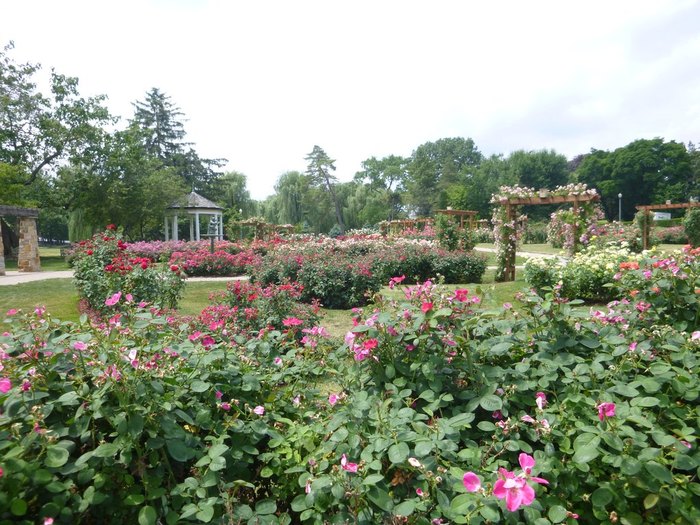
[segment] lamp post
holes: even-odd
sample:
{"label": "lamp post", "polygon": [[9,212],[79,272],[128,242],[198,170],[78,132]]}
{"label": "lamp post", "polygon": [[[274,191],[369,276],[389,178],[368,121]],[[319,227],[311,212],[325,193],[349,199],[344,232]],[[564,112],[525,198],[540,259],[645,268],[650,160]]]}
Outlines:
{"label": "lamp post", "polygon": [[621,201],[622,197],[622,193],[618,193],[618,212],[619,222],[622,222],[622,205]]}

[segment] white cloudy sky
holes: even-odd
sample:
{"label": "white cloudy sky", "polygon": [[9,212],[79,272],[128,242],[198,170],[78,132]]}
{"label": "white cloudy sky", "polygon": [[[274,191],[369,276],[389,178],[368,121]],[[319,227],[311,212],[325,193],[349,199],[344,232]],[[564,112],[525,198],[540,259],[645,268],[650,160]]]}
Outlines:
{"label": "white cloudy sky", "polygon": [[165,92],[186,115],[188,137],[202,156],[228,158],[227,169],[246,173],[252,197],[259,199],[271,194],[278,176],[288,170],[306,170],[305,157],[317,143],[335,160],[339,180],[349,180],[368,156],[409,155],[421,143],[454,136],[471,137],[485,154],[552,148],[570,157],[592,149],[614,149],[638,138],[662,137],[668,140],[700,142],[700,0],[593,0],[583,1],[395,0],[257,0],[5,0],[0,11],[0,44],[15,40],[14,59],[34,62],[79,79],[82,95],[107,94],[112,113],[129,119],[133,103],[154,86]]}

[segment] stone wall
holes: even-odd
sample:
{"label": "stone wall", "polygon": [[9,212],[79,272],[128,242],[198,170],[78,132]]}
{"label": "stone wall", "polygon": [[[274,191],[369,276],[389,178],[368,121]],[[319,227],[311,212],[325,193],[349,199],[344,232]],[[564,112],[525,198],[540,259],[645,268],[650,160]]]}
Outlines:
{"label": "stone wall", "polygon": [[41,271],[38,243],[37,224],[36,218],[32,217],[20,217],[19,228],[19,241],[18,264],[18,270],[24,272],[36,272]]}

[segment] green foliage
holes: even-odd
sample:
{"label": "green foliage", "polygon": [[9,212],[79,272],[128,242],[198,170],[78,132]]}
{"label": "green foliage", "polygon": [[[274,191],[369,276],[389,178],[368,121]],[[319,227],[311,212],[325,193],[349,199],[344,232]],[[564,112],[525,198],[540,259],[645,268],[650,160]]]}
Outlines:
{"label": "green foliage", "polygon": [[451,251],[459,249],[460,250],[468,251],[473,249],[476,243],[472,232],[467,228],[460,228],[455,217],[442,214],[437,214],[435,221],[436,236],[441,247]]}
{"label": "green foliage", "polygon": [[525,263],[524,273],[525,279],[528,284],[540,293],[544,293],[548,288],[556,288],[561,297],[572,299],[582,299],[592,301],[608,301],[617,296],[617,290],[613,287],[616,275],[619,271],[620,265],[638,258],[627,249],[614,246],[600,247],[592,245],[576,255],[568,261],[557,259],[531,258]]}
{"label": "green foliage", "polygon": [[[237,324],[204,317],[187,323],[128,306],[119,324],[59,323],[41,308],[30,314],[8,311],[0,340],[4,352],[0,383],[0,521],[28,523],[50,516],[58,523],[340,523],[574,523],[577,516],[588,523],[697,523],[700,518],[698,419],[700,329],[683,311],[698,311],[694,290],[679,285],[698,281],[698,252],[689,250],[677,259],[657,259],[626,267],[618,285],[622,299],[590,315],[555,292],[521,296],[521,307],[481,311],[479,295],[462,288],[448,291],[429,282],[404,288],[404,300],[381,303],[358,315],[343,345],[335,350],[312,320],[282,320],[282,327],[253,332],[268,319],[262,314],[246,333]],[[514,492],[530,486],[531,500],[503,501],[499,491],[507,478]],[[273,316],[279,321],[295,292],[286,297],[270,291]],[[251,301],[247,284],[241,283],[231,298],[239,310]]]}
{"label": "green foliage", "polygon": [[691,208],[686,213],[683,224],[689,243],[694,247],[700,246],[700,209],[696,208]]}

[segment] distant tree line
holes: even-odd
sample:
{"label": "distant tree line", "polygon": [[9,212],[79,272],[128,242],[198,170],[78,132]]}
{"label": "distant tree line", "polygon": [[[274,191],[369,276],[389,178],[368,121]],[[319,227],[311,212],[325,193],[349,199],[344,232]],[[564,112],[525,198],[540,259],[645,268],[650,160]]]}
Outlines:
{"label": "distant tree line", "polygon": [[[617,218],[620,193],[623,219],[632,219],[635,205],[672,201],[681,202],[700,197],[700,148],[660,138],[636,140],[611,152],[593,149],[570,160],[553,150],[515,151],[507,155],[484,156],[471,138],[444,138],[418,145],[409,156],[392,155],[365,160],[351,182],[339,182],[335,174],[335,160],[317,144],[306,155],[307,171],[281,173],[269,198],[258,202],[250,198],[244,173],[222,171],[227,159],[201,157],[186,136],[183,113],[167,95],[155,87],[134,103],[132,117],[123,122],[108,112],[105,95],[85,97],[79,93],[78,79],[52,72],[49,94],[39,92],[35,79],[41,65],[15,62],[12,57],[12,42],[0,50],[0,203],[41,207],[40,237],[78,240],[109,223],[120,225],[129,239],[149,239],[162,237],[163,210],[178,198],[193,190],[225,207],[226,221],[259,215],[273,223],[294,225],[299,231],[326,232],[374,226],[381,221],[409,217],[431,216],[437,209],[448,208],[476,210],[483,219],[490,216],[490,196],[502,185],[518,184],[536,188],[553,188],[576,180],[598,189],[608,219]],[[529,210],[530,217],[545,217],[551,210],[540,208]]]}

